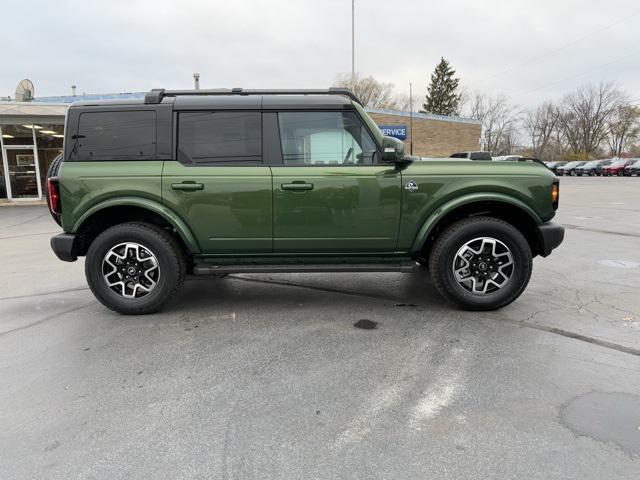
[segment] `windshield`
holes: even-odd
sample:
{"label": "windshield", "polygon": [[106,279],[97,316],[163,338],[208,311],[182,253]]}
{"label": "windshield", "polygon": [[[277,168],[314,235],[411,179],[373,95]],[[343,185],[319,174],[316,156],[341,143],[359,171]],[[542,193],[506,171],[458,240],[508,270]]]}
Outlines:
{"label": "windshield", "polygon": [[622,159],[618,159],[620,160],[616,160],[611,163],[610,166],[615,167],[620,166],[625,164],[626,160]]}
{"label": "windshield", "polygon": [[575,167],[583,164],[585,162],[581,161],[572,161],[565,165],[565,167]]}

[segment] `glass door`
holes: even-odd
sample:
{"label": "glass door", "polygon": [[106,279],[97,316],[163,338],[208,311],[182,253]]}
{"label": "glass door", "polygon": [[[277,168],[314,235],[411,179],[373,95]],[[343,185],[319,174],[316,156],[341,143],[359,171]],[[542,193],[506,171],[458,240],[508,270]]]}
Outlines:
{"label": "glass door", "polygon": [[7,168],[5,174],[8,181],[10,196],[11,199],[32,198],[40,198],[40,188],[38,180],[38,166],[36,162],[36,156],[33,148],[15,147],[5,146],[4,150]]}

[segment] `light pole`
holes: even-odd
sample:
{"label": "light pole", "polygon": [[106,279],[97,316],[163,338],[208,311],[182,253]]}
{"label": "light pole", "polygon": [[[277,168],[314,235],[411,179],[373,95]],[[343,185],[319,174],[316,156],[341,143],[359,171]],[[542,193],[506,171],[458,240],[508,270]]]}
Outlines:
{"label": "light pole", "polygon": [[352,0],[352,57],[352,72],[351,79],[352,89],[355,94],[355,0]]}
{"label": "light pole", "polygon": [[410,154],[413,155],[413,117],[412,90],[412,84],[410,81],[409,86],[409,98],[410,120]]}

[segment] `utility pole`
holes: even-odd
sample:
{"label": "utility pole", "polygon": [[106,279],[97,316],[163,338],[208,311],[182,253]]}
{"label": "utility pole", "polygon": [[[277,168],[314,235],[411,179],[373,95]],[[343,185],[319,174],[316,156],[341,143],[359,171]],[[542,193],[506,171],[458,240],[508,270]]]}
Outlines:
{"label": "utility pole", "polygon": [[409,99],[410,119],[410,154],[413,155],[413,117],[412,90],[412,85],[411,81],[409,85],[410,89]]}
{"label": "utility pole", "polygon": [[199,83],[200,78],[200,74],[198,73],[194,73],[193,76],[194,82],[194,86],[195,90],[199,90],[200,88],[200,81]]}
{"label": "utility pole", "polygon": [[355,0],[352,0],[352,74],[351,76],[352,90],[355,94]]}

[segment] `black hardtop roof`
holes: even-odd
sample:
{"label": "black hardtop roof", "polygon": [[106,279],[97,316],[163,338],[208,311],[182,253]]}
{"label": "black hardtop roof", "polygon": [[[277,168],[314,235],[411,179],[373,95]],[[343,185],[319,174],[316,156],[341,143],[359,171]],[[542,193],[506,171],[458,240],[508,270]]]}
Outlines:
{"label": "black hardtop roof", "polygon": [[162,97],[159,102],[149,102],[142,99],[132,100],[108,100],[75,102],[70,107],[90,107],[131,106],[142,105],[151,107],[161,104],[172,104],[176,110],[221,109],[344,109],[353,108],[353,103],[350,97],[339,93],[333,94],[304,93],[250,94],[207,94],[202,90],[203,94],[167,96]]}
{"label": "black hardtop roof", "polygon": [[340,109],[352,107],[351,100],[343,96],[301,95],[249,95],[247,96],[180,96],[175,98],[174,103],[174,108],[182,110],[183,109],[218,108],[223,109],[286,109],[309,108],[319,109],[328,108],[338,108]]}

